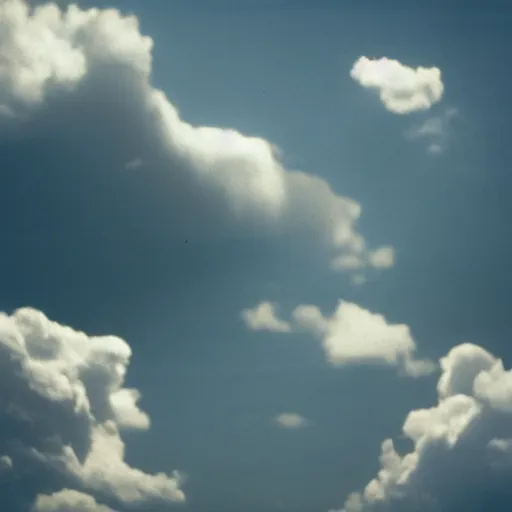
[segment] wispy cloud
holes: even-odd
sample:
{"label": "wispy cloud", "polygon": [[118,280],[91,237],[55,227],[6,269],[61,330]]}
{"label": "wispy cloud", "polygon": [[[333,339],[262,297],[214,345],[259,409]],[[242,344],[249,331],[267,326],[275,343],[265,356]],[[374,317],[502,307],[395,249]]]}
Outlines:
{"label": "wispy cloud", "polygon": [[427,118],[423,123],[414,125],[406,131],[405,136],[411,140],[420,140],[426,142],[426,149],[429,154],[438,155],[447,149],[451,135],[453,119],[457,116],[456,108],[446,108],[440,115]]}
{"label": "wispy cloud", "polygon": [[143,162],[141,158],[133,158],[135,159],[129,161],[125,164],[125,168],[129,170],[133,170],[141,168],[143,166]]}

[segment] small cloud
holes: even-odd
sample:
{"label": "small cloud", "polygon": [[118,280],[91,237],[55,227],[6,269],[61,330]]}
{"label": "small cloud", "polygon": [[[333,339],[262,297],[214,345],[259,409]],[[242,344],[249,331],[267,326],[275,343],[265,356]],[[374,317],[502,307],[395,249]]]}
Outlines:
{"label": "small cloud", "polygon": [[391,246],[382,246],[373,251],[366,251],[359,253],[354,252],[343,254],[335,258],[331,262],[331,269],[338,271],[352,272],[357,271],[358,273],[352,277],[352,282],[367,280],[362,271],[368,268],[382,269],[386,269],[394,266],[395,262],[395,249]]}
{"label": "small cloud", "polygon": [[441,153],[443,150],[443,146],[437,143],[433,143],[428,146],[427,151],[430,154],[435,155]]}
{"label": "small cloud", "polygon": [[288,429],[298,429],[306,427],[311,425],[310,421],[304,417],[296,413],[282,413],[275,418],[275,421],[280,427]]}
{"label": "small cloud", "polygon": [[488,442],[487,446],[491,461],[491,467],[498,471],[504,471],[512,469],[512,438],[503,439],[495,438]]}
{"label": "small cloud", "polygon": [[444,91],[444,87],[439,68],[435,67],[427,68],[421,67],[413,68],[405,65],[396,60],[386,58],[372,59],[362,56],[355,62],[350,73],[351,77],[361,85],[366,88],[377,90],[380,96],[380,100],[387,110],[396,114],[406,114],[416,111],[427,110],[434,104],[440,101]]}
{"label": "small cloud", "polygon": [[417,377],[433,373],[438,367],[429,361],[414,359],[416,344],[407,325],[388,323],[383,316],[369,311],[355,304],[341,301],[332,316],[325,316],[315,305],[300,305],[291,313],[297,326],[319,337],[328,360],[333,366],[344,366],[350,364],[363,364],[367,363],[382,364],[398,367],[400,372],[411,377]]}
{"label": "small cloud", "polygon": [[291,327],[289,323],[278,318],[275,304],[265,301],[259,304],[255,307],[251,309],[244,309],[241,314],[242,318],[249,329],[255,331],[262,331],[262,330],[274,332],[291,332]]}
{"label": "small cloud", "polygon": [[352,276],[351,280],[352,284],[356,286],[360,286],[364,285],[367,281],[367,279],[365,275],[363,274],[356,274]]}
{"label": "small cloud", "polygon": [[[382,364],[396,367],[401,374],[413,377],[417,377],[431,374],[437,370],[437,365],[428,360],[415,359],[416,344],[407,325],[389,323],[384,316],[367,310],[353,303],[341,301],[332,315],[324,315],[317,306],[309,304],[299,305],[293,310],[290,323],[277,318],[275,305],[268,302],[262,302],[253,309],[247,309],[242,312],[242,317],[250,330],[265,330],[284,333],[306,331],[318,338],[326,355],[328,362],[334,366],[342,366],[358,364]],[[382,258],[376,265],[383,265],[389,261],[389,254],[384,252],[376,258]]]}
{"label": "small cloud", "polygon": [[417,137],[436,136],[443,136],[445,133],[445,126],[442,118],[438,117],[434,117],[426,120],[422,125],[417,128],[413,134],[413,136]]}
{"label": "small cloud", "polygon": [[337,257],[332,260],[331,265],[331,269],[339,271],[356,270],[361,269],[365,267],[365,263],[363,259],[359,255],[353,254],[345,254]]}
{"label": "small cloud", "polygon": [[389,268],[393,266],[395,261],[395,252],[393,247],[389,246],[383,246],[378,249],[374,251],[369,253],[369,262],[371,266],[378,269],[382,269]]}
{"label": "small cloud", "polygon": [[140,168],[143,166],[143,162],[141,158],[136,158],[130,161],[129,161],[125,164],[125,168],[129,170],[135,170]]}
{"label": "small cloud", "polygon": [[434,373],[439,369],[436,363],[430,360],[418,360],[406,357],[403,362],[403,375],[411,377],[420,377],[432,375]]}
{"label": "small cloud", "polygon": [[0,472],[8,471],[8,470],[12,469],[13,465],[13,461],[12,460],[9,456],[5,455],[4,455],[0,457]]}
{"label": "small cloud", "polygon": [[405,134],[406,138],[413,140],[427,140],[427,152],[431,155],[437,155],[443,152],[446,148],[448,144],[452,127],[452,121],[457,114],[456,108],[448,108],[440,115],[426,119],[422,124],[416,125],[409,129]]}

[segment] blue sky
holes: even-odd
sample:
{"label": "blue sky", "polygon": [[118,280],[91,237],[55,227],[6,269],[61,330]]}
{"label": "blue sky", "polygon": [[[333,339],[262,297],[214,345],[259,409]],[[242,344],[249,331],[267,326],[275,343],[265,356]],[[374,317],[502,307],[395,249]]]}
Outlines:
{"label": "blue sky", "polygon": [[78,6],[7,0],[0,3],[3,55],[0,65],[1,230],[0,361],[0,488],[5,507],[12,511],[83,512],[189,510],[193,512],[364,512],[509,510],[512,498],[507,482],[512,466],[512,349],[509,343],[510,245],[508,229],[511,149],[509,135],[511,77],[507,65],[512,8],[504,4],[378,1],[236,0],[78,2]]}

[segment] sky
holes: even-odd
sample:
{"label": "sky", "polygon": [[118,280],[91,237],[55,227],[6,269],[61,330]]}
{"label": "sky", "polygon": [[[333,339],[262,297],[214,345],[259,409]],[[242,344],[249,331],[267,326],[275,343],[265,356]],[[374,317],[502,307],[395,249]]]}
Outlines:
{"label": "sky", "polygon": [[512,244],[509,240],[512,146],[509,141],[511,73],[508,68],[512,6],[505,2],[274,0],[87,0],[78,1],[0,0],[0,233],[0,504],[12,512],[167,512],[455,512],[508,511],[512,505],[512,350],[509,321]]}

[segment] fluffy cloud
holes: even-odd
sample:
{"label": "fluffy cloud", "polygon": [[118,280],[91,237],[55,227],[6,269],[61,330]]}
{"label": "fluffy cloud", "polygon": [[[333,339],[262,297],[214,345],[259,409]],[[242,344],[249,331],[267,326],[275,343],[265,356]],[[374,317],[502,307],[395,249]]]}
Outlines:
{"label": "fluffy cloud", "polygon": [[405,65],[396,60],[386,58],[372,59],[362,56],[354,64],[350,73],[352,78],[364,87],[377,90],[380,96],[381,101],[387,110],[396,114],[405,114],[416,111],[427,110],[441,99],[444,89],[440,70],[435,67],[429,68],[419,67],[415,69]]}
{"label": "fluffy cloud", "polygon": [[94,498],[86,494],[69,489],[65,489],[56,493],[49,495],[38,495],[35,503],[32,512],[116,512],[106,506],[98,504]]}
{"label": "fluffy cloud", "polygon": [[311,424],[305,417],[304,417],[296,413],[282,413],[276,417],[275,421],[280,427],[288,429],[298,429],[303,428]]}
{"label": "fluffy cloud", "polygon": [[[140,395],[136,390],[124,388],[123,384],[131,356],[131,349],[125,341],[115,336],[90,336],[49,320],[43,313],[29,308],[18,310],[11,315],[0,313],[0,415],[7,434],[0,441],[1,449],[9,461],[21,460],[20,466],[31,465],[43,474],[58,476],[67,486],[94,493],[99,493],[123,504],[184,501],[178,475],[148,474],[130,466],[124,460],[124,445],[120,433],[124,429],[149,429],[149,418],[137,405]],[[57,503],[77,494],[57,494]]]}
{"label": "fluffy cloud", "polygon": [[441,361],[442,374],[437,385],[438,404],[431,408],[414,410],[409,413],[403,426],[403,434],[413,443],[413,450],[404,455],[398,454],[392,439],[383,441],[380,459],[381,470],[362,492],[352,494],[345,503],[344,512],[411,510],[475,511],[490,508],[497,511],[509,510],[512,497],[509,484],[512,473],[512,371],[505,371],[502,361],[480,347],[470,344],[463,344],[454,348]]}
{"label": "fluffy cloud", "polygon": [[389,324],[382,315],[371,312],[353,303],[340,301],[334,313],[330,316],[324,316],[316,306],[310,305],[301,305],[292,312],[296,325],[311,332],[320,338],[325,352],[330,362],[335,365],[342,365],[358,363],[382,363],[399,367],[408,375],[417,376],[431,373],[435,367],[428,361],[415,360],[413,356],[416,349],[416,345],[408,326],[404,324]]}
{"label": "fluffy cloud", "polygon": [[375,268],[382,269],[389,268],[394,265],[395,257],[395,252],[393,247],[389,246],[384,246],[374,251],[370,252],[369,257],[369,261],[371,266]]}
{"label": "fluffy cloud", "polygon": [[254,330],[267,330],[288,333],[305,330],[319,338],[330,363],[339,366],[350,364],[372,363],[385,364],[398,367],[404,373],[410,376],[419,376],[432,373],[435,369],[435,365],[428,361],[414,359],[416,344],[406,324],[389,324],[382,315],[371,312],[353,303],[340,301],[332,316],[325,316],[316,305],[300,305],[293,310],[291,323],[276,318],[274,306],[264,301],[252,309],[246,309],[242,313],[248,327]]}
{"label": "fluffy cloud", "polygon": [[[256,228],[270,234],[299,234],[318,245],[324,244],[336,255],[347,255],[360,261],[358,268],[372,265],[371,251],[355,228],[362,209],[357,202],[334,192],[324,180],[302,172],[285,170],[281,164],[275,146],[262,138],[246,136],[234,130],[205,126],[194,126],[184,121],[164,93],[151,85],[152,53],[153,40],[140,34],[137,17],[124,16],[114,9],[81,9],[73,4],[64,11],[53,3],[32,9],[22,0],[4,0],[0,5],[2,59],[0,65],[0,135],[25,139],[43,134],[46,141],[71,148],[75,155],[86,155],[94,160],[94,168],[106,173],[118,168],[140,168],[144,175],[165,176],[167,211],[165,216],[167,229],[182,230],[190,236],[233,229],[234,223],[241,232]],[[59,165],[74,169],[78,164],[63,153]]]}
{"label": "fluffy cloud", "polygon": [[255,307],[251,309],[244,309],[241,314],[242,318],[249,329],[256,331],[263,330],[275,332],[290,332],[291,328],[290,324],[278,318],[276,310],[276,304],[265,301],[260,303]]}

